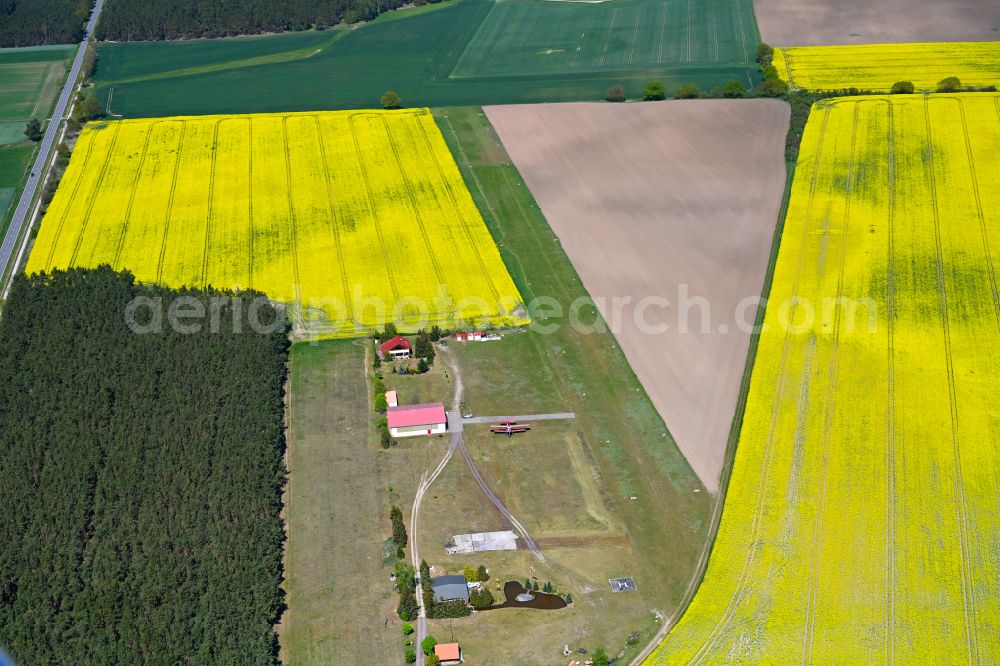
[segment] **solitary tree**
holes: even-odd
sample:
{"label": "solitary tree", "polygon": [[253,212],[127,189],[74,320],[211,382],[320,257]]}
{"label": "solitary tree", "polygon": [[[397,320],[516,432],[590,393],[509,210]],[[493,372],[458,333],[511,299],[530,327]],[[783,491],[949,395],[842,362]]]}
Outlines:
{"label": "solitary tree", "polygon": [[391,507],[390,516],[393,527],[393,539],[398,548],[404,548],[407,544],[407,536],[402,513],[398,506],[394,505]]}
{"label": "solitary tree", "polygon": [[384,109],[397,109],[401,107],[402,101],[398,94],[392,91],[388,91],[381,96],[381,103]]}
{"label": "solitary tree", "polygon": [[427,655],[431,654],[433,652],[437,642],[436,638],[432,635],[428,635],[422,640],[421,644],[421,648],[424,654]]}
{"label": "solitary tree", "polygon": [[723,90],[723,96],[727,98],[740,98],[744,96],[745,92],[745,87],[742,82],[736,79],[733,79],[724,85]]}
{"label": "solitary tree", "polygon": [[955,76],[951,76],[943,79],[937,84],[937,92],[958,92],[961,88],[961,82],[959,78]]}
{"label": "solitary tree", "polygon": [[609,87],[605,92],[604,98],[605,96],[606,101],[618,103],[626,101],[626,94],[624,86],[620,84],[616,84]]}
{"label": "solitary tree", "polygon": [[892,85],[890,93],[893,94],[913,94],[915,89],[914,84],[909,81],[897,81]]}
{"label": "solitary tree", "polygon": [[429,565],[422,558],[419,569],[421,583],[426,587],[430,585],[431,575]]}
{"label": "solitary tree", "polygon": [[38,141],[42,138],[43,134],[40,121],[33,117],[27,124],[24,133],[31,141]]}
{"label": "solitary tree", "polygon": [[694,83],[686,83],[677,88],[674,94],[674,99],[693,99],[699,97],[699,89]]}
{"label": "solitary tree", "polygon": [[572,604],[573,602],[572,595],[568,592],[565,597],[565,600],[567,604]]}
{"label": "solitary tree", "polygon": [[591,656],[591,661],[594,666],[608,666],[609,661],[604,648],[598,648],[594,650]]}
{"label": "solitary tree", "polygon": [[478,580],[484,582],[489,580],[489,575],[485,565],[480,565],[477,570],[477,574]]}
{"label": "solitary tree", "polygon": [[644,93],[644,99],[648,101],[656,101],[666,99],[666,92],[664,83],[660,81],[654,81],[649,83],[645,86]]}

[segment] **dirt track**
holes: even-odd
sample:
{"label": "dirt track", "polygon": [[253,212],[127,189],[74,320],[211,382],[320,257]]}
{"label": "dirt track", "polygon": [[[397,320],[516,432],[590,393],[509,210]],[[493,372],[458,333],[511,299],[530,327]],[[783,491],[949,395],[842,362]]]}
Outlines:
{"label": "dirt track", "polygon": [[865,0],[755,0],[754,4],[762,39],[773,46],[795,46],[947,41],[1000,41],[1000,2],[991,0]]}
{"label": "dirt track", "polygon": [[[716,492],[749,342],[749,333],[736,327],[738,303],[761,292],[785,179],[783,152],[788,120],[788,106],[768,100],[698,100],[679,102],[620,104],[584,103],[485,107],[487,114],[588,289],[612,327],[630,363],[690,463],[710,492]],[[687,307],[688,332],[679,331],[685,309],[679,306],[680,286],[687,285],[688,299],[704,298],[709,305],[708,331],[702,332],[701,306]],[[644,312],[636,303],[651,297],[667,298],[669,306],[653,301]],[[616,316],[611,298],[630,297]],[[670,326],[664,333],[638,324],[637,318],[655,327]],[[751,307],[744,317],[752,322],[754,313]]]}

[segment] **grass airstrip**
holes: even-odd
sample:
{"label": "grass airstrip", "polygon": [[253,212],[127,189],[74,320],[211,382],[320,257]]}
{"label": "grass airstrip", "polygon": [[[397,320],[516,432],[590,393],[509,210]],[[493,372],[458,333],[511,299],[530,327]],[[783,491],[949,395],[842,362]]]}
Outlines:
{"label": "grass airstrip", "polygon": [[911,81],[917,91],[934,91],[940,80],[956,75],[964,86],[1000,86],[1000,41],[994,42],[883,44],[831,46],[813,46],[782,48],[775,51],[774,63],[781,77],[795,87],[811,90],[840,90],[850,88],[886,92],[898,81]]}
{"label": "grass airstrip", "polygon": [[687,81],[708,89],[738,78],[749,86],[756,73],[755,52],[758,35],[750,0],[615,0],[611,1],[511,0],[452,0],[443,3],[391,12],[363,25],[326,31],[222,39],[102,44],[94,83],[113,113],[128,117],[372,107],[386,90],[398,91],[407,106],[439,106],[600,99],[609,86],[621,83],[634,98],[649,80],[664,80],[669,91]]}
{"label": "grass airstrip", "polygon": [[685,615],[648,663],[782,662],[787,663],[973,663],[994,661],[1000,652],[996,620],[1000,615],[997,505],[1000,471],[995,445],[1000,437],[1000,417],[994,397],[1000,382],[1000,307],[995,270],[1000,214],[1000,163],[1000,96],[988,94],[840,98],[816,105],[806,130],[721,525],[704,581]]}
{"label": "grass airstrip", "polygon": [[509,325],[525,323],[521,299],[431,115],[425,110],[403,110],[173,118],[92,123],[85,128],[56,196],[43,221],[26,271],[106,264],[131,271],[141,280],[166,284],[256,289],[293,306],[292,314],[301,334],[320,337],[360,334],[390,319],[412,325],[436,323],[447,326],[474,319]]}

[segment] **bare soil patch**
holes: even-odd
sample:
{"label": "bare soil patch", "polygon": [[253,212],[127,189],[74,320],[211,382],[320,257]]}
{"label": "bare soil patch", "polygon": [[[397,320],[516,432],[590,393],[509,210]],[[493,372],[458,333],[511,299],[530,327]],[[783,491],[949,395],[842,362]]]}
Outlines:
{"label": "bare soil patch", "polygon": [[932,0],[826,0],[755,0],[754,4],[762,39],[774,46],[810,46],[821,45],[1000,40],[1000,4],[994,0],[951,0],[944,2]]}
{"label": "bare soil patch", "polygon": [[710,492],[716,493],[749,344],[755,309],[740,304],[761,294],[785,180],[784,143],[790,113],[784,103],[766,100],[697,100],[620,105],[593,103],[485,107],[485,111],[652,400],[691,465]]}

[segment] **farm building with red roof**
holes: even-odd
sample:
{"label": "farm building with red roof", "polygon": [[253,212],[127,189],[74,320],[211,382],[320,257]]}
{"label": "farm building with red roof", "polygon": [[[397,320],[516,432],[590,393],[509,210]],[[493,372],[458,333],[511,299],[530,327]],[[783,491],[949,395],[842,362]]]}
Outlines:
{"label": "farm building with red roof", "polygon": [[380,355],[384,358],[388,357],[393,359],[410,358],[412,353],[412,347],[410,341],[406,337],[397,335],[381,344],[379,348]]}
{"label": "farm building with red roof", "polygon": [[423,404],[396,406],[387,408],[387,418],[391,436],[396,437],[441,434],[446,431],[447,420],[443,403],[428,403]]}

